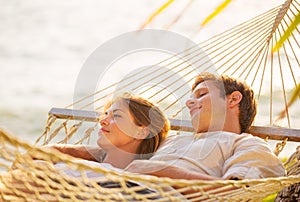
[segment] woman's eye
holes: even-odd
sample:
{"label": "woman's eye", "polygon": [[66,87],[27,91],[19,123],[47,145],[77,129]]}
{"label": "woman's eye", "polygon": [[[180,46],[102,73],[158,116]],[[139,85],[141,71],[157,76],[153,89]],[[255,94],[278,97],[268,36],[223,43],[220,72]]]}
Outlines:
{"label": "woman's eye", "polygon": [[106,118],[108,114],[107,112],[103,112],[100,116],[100,118],[99,116],[100,120]]}
{"label": "woman's eye", "polygon": [[122,117],[118,114],[113,114],[113,117],[117,117],[115,118]]}

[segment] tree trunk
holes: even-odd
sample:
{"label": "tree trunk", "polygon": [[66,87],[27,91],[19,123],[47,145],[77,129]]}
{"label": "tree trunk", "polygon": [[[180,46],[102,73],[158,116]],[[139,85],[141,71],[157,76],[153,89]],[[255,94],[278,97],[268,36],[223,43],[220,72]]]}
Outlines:
{"label": "tree trunk", "polygon": [[300,201],[300,183],[297,183],[285,188],[281,191],[278,194],[275,199],[275,202],[291,202]]}

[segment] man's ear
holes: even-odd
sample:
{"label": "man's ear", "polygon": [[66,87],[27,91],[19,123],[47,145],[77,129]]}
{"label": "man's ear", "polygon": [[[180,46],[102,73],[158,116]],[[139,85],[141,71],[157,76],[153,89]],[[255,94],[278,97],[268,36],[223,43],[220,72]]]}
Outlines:
{"label": "man's ear", "polygon": [[228,102],[229,107],[233,107],[239,104],[242,99],[243,96],[242,95],[239,91],[235,91],[233,92],[229,95],[227,96]]}

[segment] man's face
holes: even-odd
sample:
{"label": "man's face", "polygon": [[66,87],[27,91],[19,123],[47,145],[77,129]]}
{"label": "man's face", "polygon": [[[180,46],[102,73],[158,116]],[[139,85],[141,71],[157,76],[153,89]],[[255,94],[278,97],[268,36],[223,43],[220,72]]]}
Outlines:
{"label": "man's face", "polygon": [[220,89],[216,87],[213,81],[208,80],[197,85],[192,94],[190,99],[187,100],[186,104],[190,111],[190,113],[192,124],[196,132],[218,131],[223,129],[224,122],[226,113],[226,99],[220,96]]}

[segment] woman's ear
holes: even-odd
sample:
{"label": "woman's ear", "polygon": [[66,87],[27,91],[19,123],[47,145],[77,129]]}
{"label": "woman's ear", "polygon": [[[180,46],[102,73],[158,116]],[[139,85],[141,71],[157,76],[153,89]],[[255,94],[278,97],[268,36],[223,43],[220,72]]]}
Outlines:
{"label": "woman's ear", "polygon": [[143,139],[147,138],[148,134],[149,136],[150,131],[148,127],[146,127],[142,126],[141,128],[140,126],[138,133],[136,137],[136,139]]}
{"label": "woman's ear", "polygon": [[242,99],[243,96],[242,95],[239,91],[235,91],[233,92],[229,95],[227,96],[228,102],[229,107],[233,107],[239,104]]}

